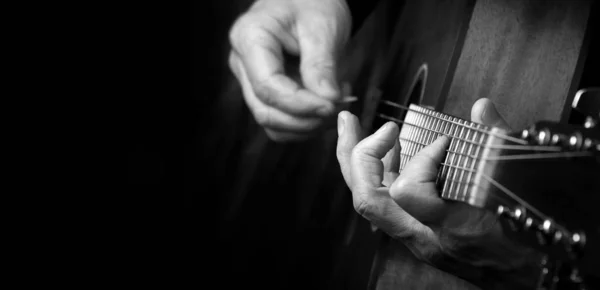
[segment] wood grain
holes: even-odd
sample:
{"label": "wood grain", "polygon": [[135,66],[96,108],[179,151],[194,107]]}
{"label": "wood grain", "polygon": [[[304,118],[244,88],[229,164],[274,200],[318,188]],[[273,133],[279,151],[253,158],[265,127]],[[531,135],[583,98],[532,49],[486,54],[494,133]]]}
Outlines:
{"label": "wood grain", "polygon": [[450,114],[465,118],[470,118],[470,106],[479,98],[485,97],[491,99],[512,128],[521,129],[538,120],[546,120],[559,121],[565,105],[583,42],[591,1],[480,0],[476,4],[463,48],[447,98],[441,99],[436,108]]}

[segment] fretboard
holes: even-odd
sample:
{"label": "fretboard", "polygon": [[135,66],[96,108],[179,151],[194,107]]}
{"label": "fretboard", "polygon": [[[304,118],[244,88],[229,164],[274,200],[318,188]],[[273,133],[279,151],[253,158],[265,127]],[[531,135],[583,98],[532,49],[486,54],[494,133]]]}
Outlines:
{"label": "fretboard", "polygon": [[427,145],[433,142],[441,135],[446,135],[451,138],[451,142],[447,150],[444,162],[440,165],[437,182],[441,197],[447,199],[467,202],[474,205],[478,204],[478,194],[484,185],[478,173],[484,170],[484,157],[488,155],[487,149],[495,138],[490,132],[492,128],[483,125],[440,113],[417,105],[410,105],[405,118],[401,125],[399,140],[401,145],[401,156],[400,171],[402,171],[411,158]]}

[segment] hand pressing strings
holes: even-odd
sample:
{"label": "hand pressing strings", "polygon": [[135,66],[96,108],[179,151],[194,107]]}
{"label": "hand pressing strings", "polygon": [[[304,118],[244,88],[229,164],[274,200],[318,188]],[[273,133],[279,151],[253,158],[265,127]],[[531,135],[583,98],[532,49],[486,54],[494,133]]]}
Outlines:
{"label": "hand pressing strings", "polygon": [[[449,136],[442,136],[416,154],[406,165],[401,174],[398,174],[400,157],[399,128],[394,122],[388,122],[373,134],[362,139],[363,134],[358,118],[347,111],[342,111],[338,116],[338,137],[337,156],[343,176],[352,193],[354,207],[357,212],[391,237],[401,241],[416,257],[441,269],[462,277],[478,285],[487,283],[494,279],[494,283],[510,283],[511,287],[528,286],[536,280],[529,275],[537,265],[526,258],[530,252],[505,238],[500,225],[495,214],[463,203],[444,200],[440,198],[435,184],[439,167],[442,162],[450,142]],[[480,99],[474,105],[471,113],[473,121],[508,129],[506,123],[500,116],[491,102],[486,99]],[[500,282],[497,277],[506,277],[507,273],[518,273],[517,277],[511,277],[510,282]]]}

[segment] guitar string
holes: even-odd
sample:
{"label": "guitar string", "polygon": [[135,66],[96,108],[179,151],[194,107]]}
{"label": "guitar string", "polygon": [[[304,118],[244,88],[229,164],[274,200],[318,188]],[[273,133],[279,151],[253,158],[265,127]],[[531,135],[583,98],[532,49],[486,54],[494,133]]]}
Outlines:
{"label": "guitar string", "polygon": [[[458,166],[444,163],[441,163],[442,166],[452,167],[458,170],[470,171],[472,172],[481,174],[482,177],[486,179],[496,187],[506,194],[508,196],[534,214],[538,217],[543,220],[552,220],[534,207],[529,204],[503,185],[495,180],[491,177],[484,173]],[[569,233],[565,228],[558,224],[554,223],[554,227],[558,229],[562,232],[568,234]]]}
{"label": "guitar string", "polygon": [[[548,153],[527,154],[507,155],[501,155],[494,157],[478,157],[473,155],[457,152],[459,151],[446,150],[446,152],[464,156],[470,158],[479,160],[490,161],[520,160],[541,159],[555,159],[560,158],[583,157],[592,157],[594,156],[593,152],[588,151],[578,152],[570,152]],[[398,138],[401,140],[407,142],[414,143],[418,145],[423,146],[419,149],[429,145],[428,144],[400,137]],[[410,157],[414,157],[414,155],[402,154]]]}
{"label": "guitar string", "polygon": [[[496,150],[498,149],[521,150],[547,151],[561,151],[562,149],[558,146],[549,146],[527,145],[503,145],[489,146],[485,146],[476,142],[462,138],[454,136],[450,136],[446,135],[450,138],[460,140],[469,143],[475,144],[475,145]],[[378,117],[391,121],[415,127],[420,129],[435,132],[433,133],[443,134],[442,132],[433,130],[414,124],[392,117],[382,114],[377,114]]]}
{"label": "guitar string", "polygon": [[[519,203],[542,219],[547,221],[548,217],[543,214],[523,200],[518,197],[518,196],[491,177],[483,173],[479,173],[484,178]],[[546,158],[572,157],[567,154],[547,153],[549,154],[530,154],[530,158],[542,158],[540,155],[552,156]],[[402,123],[414,126],[418,128],[427,129],[416,125],[404,122],[395,118],[386,116],[382,114],[378,114],[385,119],[389,118],[393,121]],[[464,168],[454,165],[443,163],[441,163],[442,166],[453,167],[459,170],[463,170],[477,173],[477,171],[472,169]],[[499,156],[504,158],[504,160],[511,160],[506,157],[518,157],[514,159],[524,159],[518,156],[527,156],[525,155],[506,155],[502,156]],[[500,138],[506,137],[513,138],[515,137],[498,134],[494,134],[484,131],[482,132],[491,135],[495,135]],[[568,234],[567,230],[559,224],[555,224],[554,226],[561,231]],[[383,101],[389,105],[393,103],[397,107],[402,106],[388,101]],[[450,122],[452,123],[453,121],[442,119],[442,121]],[[539,146],[522,146],[525,147],[541,147]],[[520,141],[516,143],[520,143],[524,140],[516,139]],[[432,131],[441,135],[443,133]],[[414,111],[421,114],[426,114],[421,112]],[[459,138],[448,136],[452,138],[459,139]],[[410,109],[404,108],[407,110],[415,111]],[[436,116],[431,116],[435,118],[440,118]],[[475,144],[480,146],[479,144]]]}
{"label": "guitar string", "polygon": [[[444,167],[454,168],[463,172],[479,173],[484,178],[507,195],[543,220],[549,219],[546,216],[523,200],[518,197],[518,196],[488,175],[476,170],[446,163],[439,163]],[[511,155],[498,156],[496,160],[508,160],[521,159],[550,158],[585,155],[586,154],[592,154],[588,152],[578,152],[580,153],[568,154],[555,153],[543,154]],[[449,120],[442,119],[436,116],[406,108],[403,108],[426,116],[431,117],[469,129],[498,137],[510,141],[515,141],[510,139],[514,137],[497,134],[492,134],[483,130],[474,128]],[[524,147],[528,149],[541,149],[541,151],[555,151],[544,146],[515,146],[505,145],[503,146],[484,146],[488,148],[501,149],[511,149],[524,150]],[[444,133],[413,124],[391,117],[379,113],[378,116],[391,121],[398,122],[421,129],[427,130],[440,135]],[[444,182],[473,184],[473,182],[468,181],[466,182],[445,178]],[[460,137],[448,136],[452,138],[465,141],[481,147],[481,143],[477,143]],[[467,199],[471,195],[466,192],[458,198],[458,194],[455,199]],[[448,152],[474,158],[471,155],[445,150]],[[421,146],[425,146],[425,144],[420,142],[408,140],[403,140],[412,142]],[[554,226],[565,233],[568,232],[559,225]],[[415,157],[408,154],[401,153],[403,155],[411,157]],[[527,144],[524,140],[516,139],[520,141],[515,143],[525,142]],[[405,166],[402,167],[399,172],[403,170]],[[473,159],[481,159],[476,157]],[[495,160],[491,158],[487,160]]]}
{"label": "guitar string", "polygon": [[[502,139],[523,145],[527,145],[527,141],[514,137],[483,129],[475,128],[471,126],[466,126],[455,121],[443,119],[443,118],[431,115],[427,112],[421,112],[399,104],[387,100],[383,100],[379,102],[399,109],[407,111],[411,111],[419,114],[423,114],[438,119],[464,127],[470,130],[477,131],[486,134],[495,136]],[[428,111],[433,111],[428,109],[422,108]],[[474,123],[473,121],[469,123]]]}

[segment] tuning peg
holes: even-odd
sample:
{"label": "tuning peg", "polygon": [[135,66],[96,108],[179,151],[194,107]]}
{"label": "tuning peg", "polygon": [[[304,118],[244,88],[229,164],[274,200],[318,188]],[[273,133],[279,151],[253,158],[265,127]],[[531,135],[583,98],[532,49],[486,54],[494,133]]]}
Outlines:
{"label": "tuning peg", "polygon": [[528,128],[529,129],[525,129],[521,132],[521,136],[520,137],[524,140],[530,142],[528,143],[533,143],[537,142],[539,133],[535,125],[533,125]]}
{"label": "tuning peg", "polygon": [[587,88],[579,90],[575,95],[572,104],[572,108],[578,111],[583,114],[587,117],[584,123],[585,128],[590,128],[595,127],[600,120],[600,88]]}
{"label": "tuning peg", "polygon": [[538,238],[538,242],[543,245],[546,245],[550,243],[554,244],[555,243],[562,239],[562,233],[558,234],[557,236],[556,232],[557,232],[555,227],[552,221],[550,220],[545,220],[536,228],[538,229],[537,234]]}
{"label": "tuning peg", "polygon": [[500,216],[504,216],[508,217],[513,221],[514,229],[516,230],[523,229],[527,230],[531,228],[534,222],[534,220],[527,215],[527,210],[522,206],[517,206],[513,211],[504,206],[500,205],[497,209],[497,214]]}
{"label": "tuning peg", "polygon": [[582,251],[586,243],[586,237],[584,232],[576,232],[571,235],[570,239],[570,243],[572,247],[575,251],[580,252]]}
{"label": "tuning peg", "polygon": [[551,139],[551,134],[549,129],[545,128],[537,132],[536,140],[539,145],[546,145],[550,143]]}
{"label": "tuning peg", "polygon": [[554,226],[552,222],[552,221],[547,219],[546,221],[545,219],[540,227],[540,229],[544,234],[549,235],[554,233]]}
{"label": "tuning peg", "polygon": [[571,150],[580,150],[582,147],[583,143],[583,139],[580,133],[578,132],[574,132],[576,133],[571,134],[569,138],[568,144]]}
{"label": "tuning peg", "polygon": [[554,133],[556,134],[553,134],[550,141],[552,145],[565,145],[568,138],[566,135],[558,133]]}

